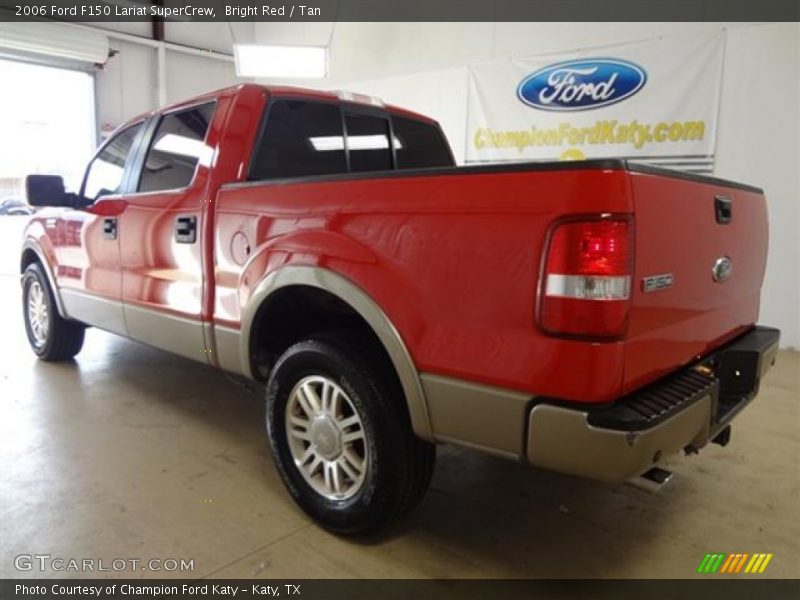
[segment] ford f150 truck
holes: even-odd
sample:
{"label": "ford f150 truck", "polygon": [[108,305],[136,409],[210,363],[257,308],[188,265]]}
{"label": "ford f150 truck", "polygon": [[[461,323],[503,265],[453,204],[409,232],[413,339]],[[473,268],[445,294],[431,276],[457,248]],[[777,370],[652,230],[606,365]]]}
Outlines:
{"label": "ford f150 truck", "polygon": [[779,331],[756,326],[768,237],[765,199],[760,189],[727,181],[610,160],[455,167],[451,151],[436,121],[362,96],[242,84],[134,118],[109,137],[89,164],[79,193],[68,194],[57,176],[28,176],[29,203],[53,207],[38,212],[27,227],[21,259],[24,318],[32,351],[45,360],[69,360],[81,350],[86,326],[94,326],[196,360],[266,386],[266,429],[274,460],[292,497],[316,521],[338,533],[375,531],[411,509],[423,496],[432,475],[436,443],[453,443],[557,471],[618,483],[645,475],[658,480],[660,458],[681,451],[694,452],[710,442],[728,443],[731,419],[753,399],[777,352]]}

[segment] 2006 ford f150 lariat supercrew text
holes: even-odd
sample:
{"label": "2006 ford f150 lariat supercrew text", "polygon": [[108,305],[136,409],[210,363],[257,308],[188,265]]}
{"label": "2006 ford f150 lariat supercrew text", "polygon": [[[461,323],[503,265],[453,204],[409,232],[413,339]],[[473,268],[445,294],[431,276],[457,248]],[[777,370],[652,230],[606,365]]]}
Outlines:
{"label": "2006 ford f150 lariat supercrew text", "polygon": [[94,326],[185,356],[265,385],[267,434],[274,460],[291,495],[317,522],[339,533],[373,532],[411,509],[423,496],[432,475],[436,443],[458,444],[549,469],[611,482],[648,481],[657,487],[669,473],[657,467],[661,458],[683,450],[690,454],[710,442],[728,443],[731,420],[753,399],[777,352],[779,331],[756,326],[768,238],[765,197],[759,188],[614,160],[457,167],[439,125],[428,118],[355,95],[244,85],[207,94],[133,119],[110,136],[89,164],[79,193],[67,194],[59,177],[32,175],[26,180],[30,203],[51,206],[37,213],[26,230],[21,265],[26,330],[34,352],[44,360],[68,360],[80,352],[86,326]]}

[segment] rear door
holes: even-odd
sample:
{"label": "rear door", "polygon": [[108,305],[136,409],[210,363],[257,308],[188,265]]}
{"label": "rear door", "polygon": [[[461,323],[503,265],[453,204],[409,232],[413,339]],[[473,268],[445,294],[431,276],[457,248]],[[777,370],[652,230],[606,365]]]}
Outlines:
{"label": "rear door", "polygon": [[202,221],[215,143],[209,136],[210,126],[215,113],[216,100],[185,107],[160,115],[149,124],[146,138],[135,169],[133,192],[126,197],[127,205],[118,218],[122,272],[122,292],[125,319],[129,337],[190,358],[206,361],[208,357],[202,324],[203,280]]}
{"label": "rear door", "polygon": [[635,268],[632,303],[626,348],[625,389],[630,390],[705,354],[746,330],[757,321],[761,286],[765,269],[768,235],[765,197],[759,190],[708,179],[693,180],[643,172],[631,172],[636,225]]}

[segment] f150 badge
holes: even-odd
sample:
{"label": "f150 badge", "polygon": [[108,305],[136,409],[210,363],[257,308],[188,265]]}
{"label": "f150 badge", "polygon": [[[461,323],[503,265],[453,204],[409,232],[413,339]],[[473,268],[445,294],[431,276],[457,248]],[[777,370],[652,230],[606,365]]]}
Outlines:
{"label": "f150 badge", "polygon": [[645,70],[634,63],[620,59],[599,58],[573,60],[552,64],[533,73],[522,80],[517,89],[517,96],[523,103],[538,109],[552,111],[577,111],[604,107],[621,101],[635,94],[645,85],[647,78]]}
{"label": "f150 badge", "polygon": [[642,280],[642,291],[646,293],[667,289],[673,286],[674,277],[672,273],[666,273],[657,275],[645,277]]}

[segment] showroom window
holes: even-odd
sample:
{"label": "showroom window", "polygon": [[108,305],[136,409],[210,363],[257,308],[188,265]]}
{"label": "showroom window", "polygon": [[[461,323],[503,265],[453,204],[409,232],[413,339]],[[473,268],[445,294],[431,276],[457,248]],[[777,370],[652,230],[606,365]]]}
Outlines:
{"label": "showroom window", "polygon": [[270,107],[264,133],[255,154],[250,173],[251,179],[262,179],[343,173],[347,172],[340,110],[338,105],[300,101],[277,101]]}
{"label": "showroom window", "polygon": [[186,188],[191,182],[198,164],[210,162],[211,149],[204,143],[209,124],[214,112],[215,102],[165,115],[161,120],[147,154],[138,189],[139,192],[148,192]]}
{"label": "showroom window", "polygon": [[454,162],[447,143],[438,127],[423,122],[401,117],[392,117],[397,165],[397,168],[402,169],[454,166]]}
{"label": "showroom window", "polygon": [[392,170],[392,156],[389,141],[390,131],[388,119],[374,116],[346,114],[347,143],[350,159],[350,171],[356,172]]}
{"label": "showroom window", "polygon": [[116,135],[104,148],[91,163],[87,173],[83,196],[94,200],[100,197],[119,193],[123,178],[125,165],[134,142],[143,125],[139,123],[124,130]]}

